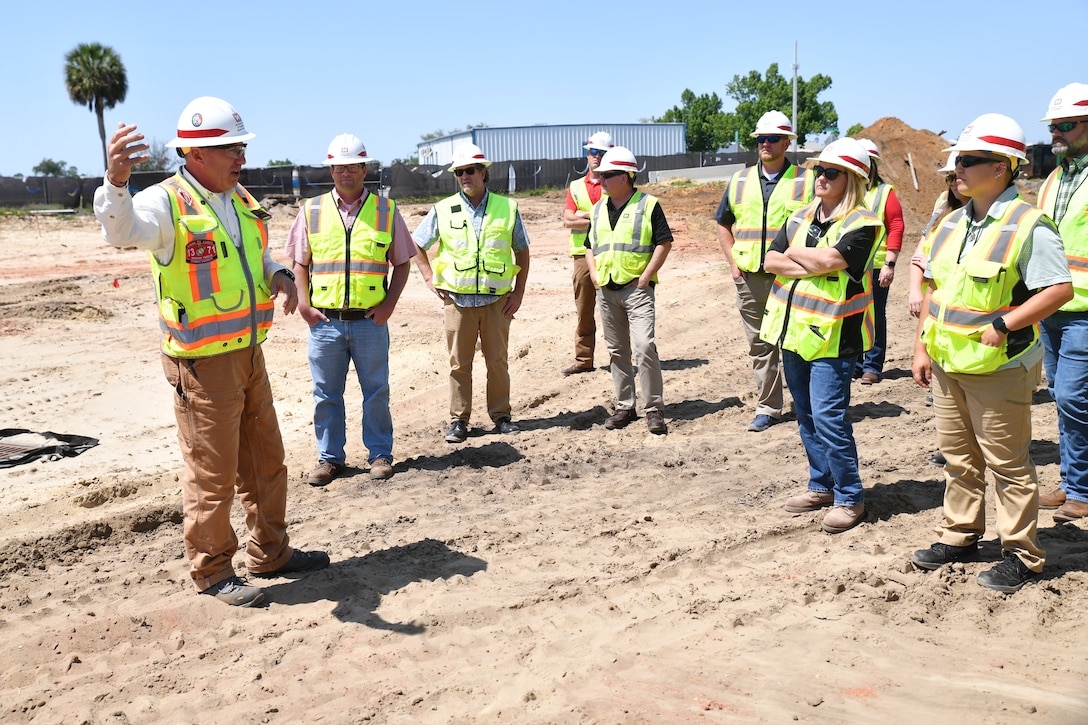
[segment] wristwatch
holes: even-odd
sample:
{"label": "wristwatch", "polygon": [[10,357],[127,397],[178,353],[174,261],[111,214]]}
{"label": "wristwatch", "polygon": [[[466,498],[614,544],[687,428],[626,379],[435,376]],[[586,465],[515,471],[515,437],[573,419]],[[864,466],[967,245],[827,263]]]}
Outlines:
{"label": "wristwatch", "polygon": [[285,267],[277,271],[284,273],[292,282],[296,282],[296,278],[293,272]]}
{"label": "wristwatch", "polygon": [[1003,318],[999,316],[993,320],[992,325],[996,330],[1006,335],[1006,336],[1010,334],[1010,331],[1005,322]]}
{"label": "wristwatch", "polygon": [[886,261],[886,265],[890,268],[894,269],[896,265],[896,261]]}

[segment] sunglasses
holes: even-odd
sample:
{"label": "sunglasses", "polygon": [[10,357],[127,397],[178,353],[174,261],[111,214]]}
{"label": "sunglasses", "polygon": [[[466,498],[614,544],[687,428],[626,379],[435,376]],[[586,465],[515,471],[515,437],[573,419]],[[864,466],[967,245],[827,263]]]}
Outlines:
{"label": "sunglasses", "polygon": [[607,152],[604,150],[593,148],[588,149],[588,154],[592,156],[602,156]]}
{"label": "sunglasses", "polygon": [[624,175],[628,172],[618,171],[608,171],[600,173],[600,176],[605,179],[610,179],[619,176]]}
{"label": "sunglasses", "polygon": [[453,172],[455,176],[459,178],[465,175],[474,176],[479,169],[479,167],[475,166],[469,166],[471,167],[459,168]]}
{"label": "sunglasses", "polygon": [[1066,133],[1073,130],[1078,125],[1086,121],[1063,121],[1061,122],[1048,124],[1048,130],[1051,132],[1057,131],[1062,133]]}
{"label": "sunglasses", "polygon": [[812,168],[816,178],[823,176],[829,181],[835,181],[844,171],[840,169],[828,168],[818,165],[817,165]]}
{"label": "sunglasses", "polygon": [[350,173],[352,174],[360,172],[362,168],[362,164],[341,164],[331,166],[331,173],[336,174],[346,174]]}
{"label": "sunglasses", "polygon": [[1000,162],[1000,159],[993,159],[985,157],[959,155],[956,159],[956,164],[966,169],[980,164],[989,163],[996,163]]}
{"label": "sunglasses", "polygon": [[955,173],[948,173],[945,177],[946,184],[950,186],[956,181],[956,177]]}
{"label": "sunglasses", "polygon": [[769,143],[774,144],[780,142],[784,137],[780,135],[762,135],[756,137],[757,144]]}
{"label": "sunglasses", "polygon": [[236,145],[217,147],[222,152],[234,159],[240,159],[245,157],[247,145],[245,144],[236,144]]}

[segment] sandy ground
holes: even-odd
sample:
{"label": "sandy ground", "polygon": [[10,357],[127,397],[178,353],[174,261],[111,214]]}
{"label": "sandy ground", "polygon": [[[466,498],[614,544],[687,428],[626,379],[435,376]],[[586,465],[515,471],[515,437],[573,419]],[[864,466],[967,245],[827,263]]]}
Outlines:
{"label": "sandy ground", "polygon": [[[1001,556],[992,532],[983,543],[984,561],[921,574],[907,563],[912,550],[930,545],[941,517],[942,472],[927,461],[934,448],[931,409],[911,378],[905,274],[892,287],[888,376],[876,386],[855,386],[852,408],[869,511],[862,526],[834,537],[818,530],[819,514],[790,516],[782,500],[805,487],[807,469],[793,420],[757,435],[744,430],[752,415],[753,387],[729,281],[709,223],[721,186],[657,189],[678,239],[658,287],[658,339],[665,370],[667,437],[650,436],[641,421],[620,432],[601,427],[613,401],[606,370],[564,379],[558,371],[571,362],[574,319],[559,195],[521,201],[533,244],[529,293],[513,327],[510,346],[517,436],[495,436],[483,412],[481,363],[472,435],[464,446],[446,445],[447,363],[439,306],[415,271],[391,325],[396,475],[386,483],[369,481],[356,419],[349,426],[349,474],[323,489],[309,487],[302,477],[315,461],[305,324],[280,315],[265,348],[291,473],[289,520],[293,544],[330,551],[332,567],[296,580],[271,580],[266,607],[243,611],[195,594],[182,551],[178,452],[168,386],[162,380],[146,257],[105,246],[92,219],[2,219],[0,274],[0,426],[98,437],[102,444],[78,457],[0,470],[0,721],[18,723],[376,722],[473,723],[873,722],[1078,723],[1088,722],[1088,536],[1083,525],[1055,525],[1049,512],[1040,514],[1041,540],[1049,556],[1042,581],[1008,597],[978,587],[974,577]],[[1056,413],[1044,394],[1038,396],[1033,448],[1044,491],[1058,483]],[[294,210],[278,207],[273,231],[279,246]],[[418,224],[424,207],[404,207],[410,229]]]}

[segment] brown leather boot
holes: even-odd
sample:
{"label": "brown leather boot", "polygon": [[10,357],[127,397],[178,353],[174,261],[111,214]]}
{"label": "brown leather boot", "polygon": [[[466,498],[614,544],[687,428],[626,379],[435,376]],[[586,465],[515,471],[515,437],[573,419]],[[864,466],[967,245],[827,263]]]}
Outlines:
{"label": "brown leather boot", "polygon": [[1062,488],[1058,487],[1051,491],[1040,496],[1039,507],[1047,510],[1060,508],[1066,501],[1066,493]]}

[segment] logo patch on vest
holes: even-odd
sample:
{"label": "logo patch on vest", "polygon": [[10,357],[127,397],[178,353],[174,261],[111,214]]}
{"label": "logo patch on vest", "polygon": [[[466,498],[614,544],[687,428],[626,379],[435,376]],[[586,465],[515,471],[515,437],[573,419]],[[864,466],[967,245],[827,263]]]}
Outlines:
{"label": "logo patch on vest", "polygon": [[214,240],[198,240],[187,243],[185,251],[186,255],[186,262],[190,264],[205,264],[214,261],[217,257],[216,246]]}

